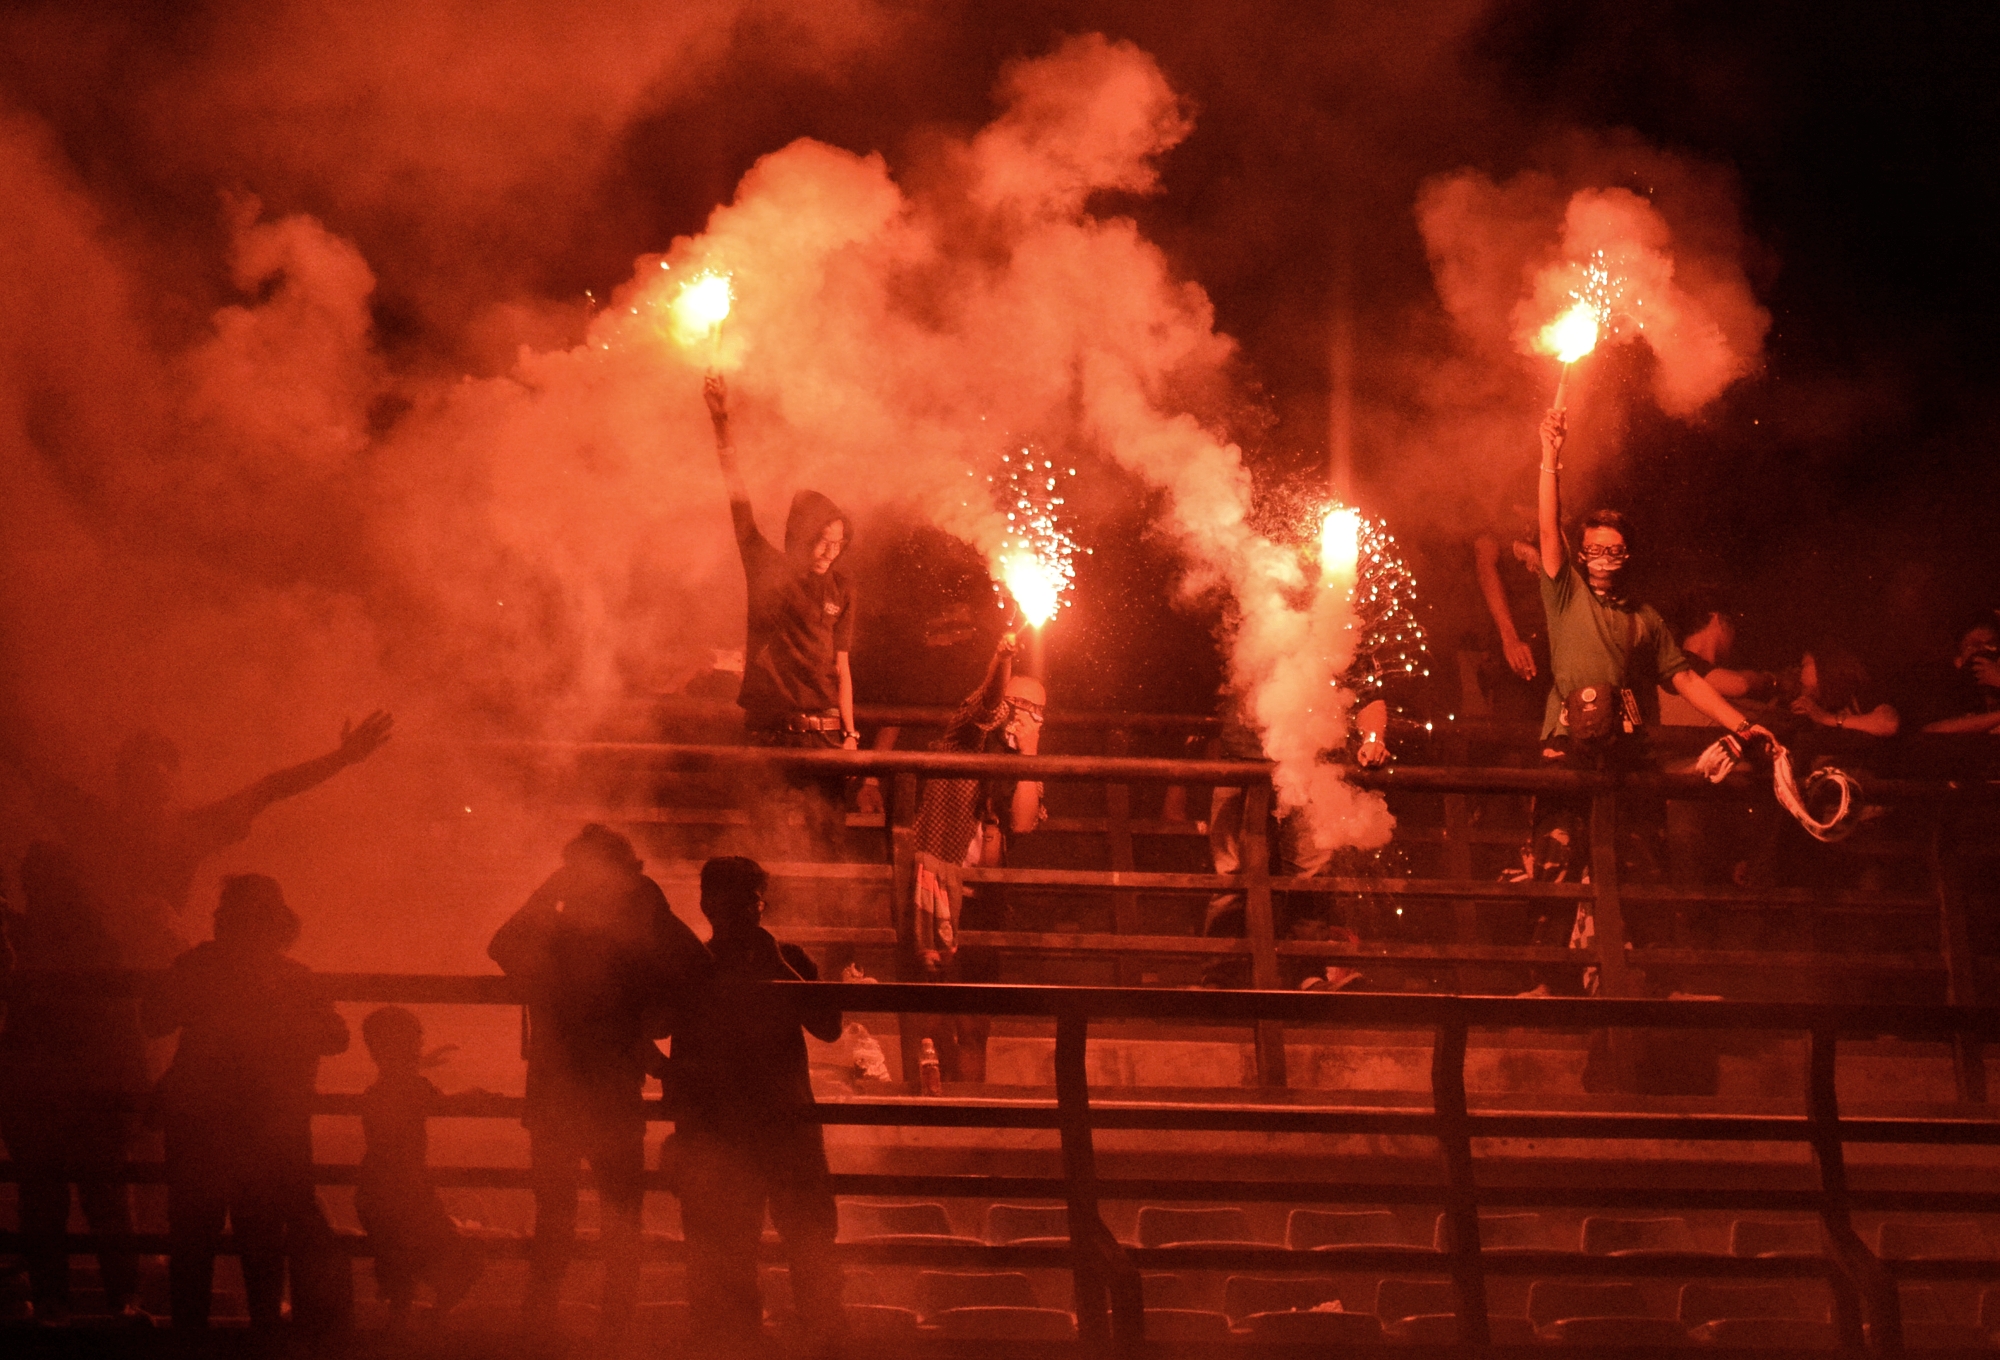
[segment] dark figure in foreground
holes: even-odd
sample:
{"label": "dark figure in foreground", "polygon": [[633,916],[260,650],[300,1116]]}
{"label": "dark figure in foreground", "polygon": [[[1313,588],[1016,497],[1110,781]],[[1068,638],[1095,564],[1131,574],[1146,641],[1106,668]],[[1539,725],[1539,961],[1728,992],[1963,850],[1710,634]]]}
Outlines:
{"label": "dark figure in foreground", "polygon": [[415,1013],[396,1005],[373,1010],[362,1023],[362,1035],[379,1076],[361,1097],[365,1150],[357,1182],[356,1209],[374,1252],[373,1269],[379,1296],[390,1305],[393,1324],[409,1317],[420,1281],[433,1289],[435,1315],[442,1316],[464,1297],[482,1270],[474,1247],[461,1237],[429,1177],[427,1165],[427,1114],[441,1092],[421,1071],[424,1062],[422,1025]]}
{"label": "dark figure in foreground", "polygon": [[644,1152],[643,1083],[665,1066],[654,1040],[668,1033],[667,1007],[704,956],[698,937],[674,916],[660,887],[646,875],[628,839],[600,825],[590,824],[565,847],[560,867],[494,935],[488,953],[507,974],[526,985],[530,1025],[524,1123],[530,1134],[536,1227],[525,1313],[531,1330],[552,1329],[574,1238],[581,1163],[588,1162],[598,1188],[605,1267],[600,1324],[607,1337],[622,1336],[632,1317],[638,1283]]}
{"label": "dark figure in foreground", "polygon": [[[0,1041],[0,1130],[19,1176],[19,1229],[31,1238],[58,1238],[68,1230],[72,1183],[89,1230],[95,1234],[128,1234],[133,1230],[129,1190],[119,1177],[146,1074],[137,1003],[130,998],[29,991],[10,1000]],[[7,917],[13,969],[24,972],[115,969],[122,964],[99,905],[88,893],[76,864],[62,847],[40,842],[30,847],[20,869],[26,913]],[[70,1313],[69,1255],[55,1242],[31,1242],[25,1254],[35,1320],[61,1324]],[[137,1260],[131,1251],[105,1247],[97,1253],[108,1310],[138,1324],[151,1321],[136,1306]]]}
{"label": "dark figure in foreground", "polygon": [[[744,677],[737,702],[743,710],[747,740],[755,746],[858,749],[850,660],[855,612],[852,585],[835,564],[851,541],[850,521],[830,499],[811,489],[795,493],[786,524],[782,553],[760,533],[734,451],[723,379],[711,373],[704,385],[748,590]],[[809,777],[790,781],[817,852],[836,852],[844,838],[844,780]]]}
{"label": "dark figure in foreground", "polygon": [[760,924],[768,876],[752,859],[725,857],[709,860],[702,869],[702,910],[714,928],[704,980],[687,998],[674,1032],[672,1074],[677,1133],[667,1147],[689,1249],[688,1286],[692,1314],[711,1353],[734,1355],[754,1351],[759,1344],[762,1312],[757,1276],[757,1249],[767,1209],[784,1242],[797,1318],[806,1346],[817,1353],[836,1344],[841,1334],[841,1274],[831,1254],[838,1227],[821,1129],[811,1116],[814,1107],[803,1031],[830,1043],[842,1033],[840,1012],[771,996],[760,983],[817,979],[817,969],[803,950],[779,943]]}
{"label": "dark figure in foreground", "polygon": [[[962,947],[958,931],[1003,929],[997,886],[967,887],[960,874],[965,867],[1000,867],[1012,838],[1034,832],[1046,817],[1041,781],[937,779],[924,782],[915,818],[916,866],[908,898],[899,900],[897,927],[900,975],[911,981],[998,982],[997,958],[991,949]],[[1014,633],[1002,636],[980,687],[961,704],[932,750],[1036,755],[1046,714],[1047,692],[1041,680],[1012,674],[1018,646]],[[901,1037],[903,1072],[912,1089],[917,1089],[922,1038],[932,1039],[943,1081],[984,1082],[990,1018],[971,1016],[905,1016]]]}
{"label": "dark figure in foreground", "polygon": [[31,757],[12,733],[0,732],[0,757],[15,766],[33,791],[39,809],[77,856],[89,888],[111,914],[106,922],[123,947],[127,967],[162,967],[186,946],[179,927],[199,865],[219,851],[248,838],[254,818],[276,802],[301,794],[373,754],[389,737],[394,720],[379,710],[355,725],[344,724],[339,746],[321,757],[271,773],[218,800],[193,807],[179,806],[181,753],[172,741],[154,732],[136,732],[117,753],[114,798],[107,803]]}
{"label": "dark figure in foreground", "polygon": [[215,1255],[226,1219],[238,1244],[252,1327],[270,1328],[279,1322],[288,1255],[291,1262],[294,1319],[304,1328],[325,1329],[342,1324],[351,1301],[351,1277],[315,1197],[310,1112],[320,1058],[347,1050],[348,1028],[329,1002],[319,997],[308,968],[285,956],[301,928],[275,880],[260,874],[225,878],[214,918],[214,938],[177,958],[144,1004],[144,1025],[151,1035],[180,1034],[173,1062],[157,1088],[157,1105],[165,1125],[170,1224],[172,1317],[176,1329],[207,1326]]}
{"label": "dark figure in foreground", "polygon": [[1952,664],[1963,681],[1956,706],[1961,712],[1929,723],[1922,729],[1927,733],[2000,735],[2000,611],[1985,613],[1961,629]]}

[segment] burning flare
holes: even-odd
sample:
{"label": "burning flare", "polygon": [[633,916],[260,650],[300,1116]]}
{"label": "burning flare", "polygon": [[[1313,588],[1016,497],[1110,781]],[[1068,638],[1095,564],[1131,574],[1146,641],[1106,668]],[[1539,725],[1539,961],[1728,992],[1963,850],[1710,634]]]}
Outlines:
{"label": "burning flare", "polygon": [[1596,346],[1600,333],[1600,319],[1598,311],[1589,301],[1579,300],[1566,312],[1543,328],[1538,338],[1539,347],[1558,358],[1565,365],[1573,363],[1590,353]]}
{"label": "burning flare", "polygon": [[1000,560],[999,571],[1002,582],[1015,601],[1023,617],[1033,626],[1040,627],[1046,624],[1058,610],[1065,583],[1054,569],[1023,544],[1008,551]]}
{"label": "burning flare", "polygon": [[1335,506],[1326,512],[1320,528],[1320,559],[1323,583],[1329,587],[1339,584],[1352,585],[1355,580],[1361,551],[1362,518],[1359,511],[1351,507]]}
{"label": "burning flare", "polygon": [[684,285],[669,308],[675,337],[682,344],[691,346],[707,340],[712,346],[719,346],[721,327],[731,311],[733,293],[730,274],[709,270],[695,276]]}

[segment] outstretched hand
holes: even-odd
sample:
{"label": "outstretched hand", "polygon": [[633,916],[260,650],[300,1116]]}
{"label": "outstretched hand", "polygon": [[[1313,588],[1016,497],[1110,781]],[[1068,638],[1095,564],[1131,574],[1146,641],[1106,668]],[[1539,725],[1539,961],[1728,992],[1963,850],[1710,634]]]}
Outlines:
{"label": "outstretched hand", "polygon": [[1511,671],[1524,681],[1534,680],[1537,670],[1533,650],[1527,643],[1516,640],[1512,642],[1502,642],[1506,661]]}
{"label": "outstretched hand", "polygon": [[389,739],[393,725],[393,716],[387,710],[376,710],[356,725],[351,720],[343,722],[341,738],[338,753],[346,764],[358,763],[371,755]]}
{"label": "outstretched hand", "polygon": [[1552,469],[1558,465],[1566,439],[1566,412],[1560,409],[1551,409],[1544,417],[1539,429],[1542,454],[1542,466],[1546,469]]}
{"label": "outstretched hand", "polygon": [[703,392],[712,420],[719,422],[728,419],[726,382],[720,374],[712,372],[704,377]]}

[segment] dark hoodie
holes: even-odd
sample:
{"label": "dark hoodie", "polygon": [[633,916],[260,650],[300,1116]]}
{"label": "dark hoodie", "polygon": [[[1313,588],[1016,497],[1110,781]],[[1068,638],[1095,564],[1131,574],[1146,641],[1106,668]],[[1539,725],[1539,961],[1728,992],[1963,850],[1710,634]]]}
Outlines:
{"label": "dark hoodie", "polygon": [[738,699],[751,727],[768,725],[794,713],[821,713],[838,707],[839,691],[835,654],[851,650],[853,601],[850,585],[837,566],[822,575],[811,571],[813,546],[830,523],[843,520],[852,541],[852,522],[830,499],[809,489],[795,494],[787,521],[783,554],[759,532],[748,501],[731,501],[731,513],[745,570],[748,595],[744,681]]}
{"label": "dark hoodie", "polygon": [[814,1108],[804,1031],[830,1043],[842,1034],[841,1013],[823,1004],[788,996],[771,996],[760,984],[772,981],[817,981],[817,970],[809,956],[792,944],[781,944],[761,926],[748,933],[712,938],[707,947],[709,965],[677,1016],[673,1039],[670,1083],[678,1128],[727,1133],[758,1129],[800,1118]]}

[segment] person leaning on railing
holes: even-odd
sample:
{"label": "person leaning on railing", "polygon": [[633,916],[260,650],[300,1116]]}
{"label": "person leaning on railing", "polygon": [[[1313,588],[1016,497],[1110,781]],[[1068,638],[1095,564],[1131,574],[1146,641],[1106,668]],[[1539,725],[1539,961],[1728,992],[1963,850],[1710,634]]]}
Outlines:
{"label": "person leaning on railing", "polygon": [[[1046,818],[1041,781],[1018,780],[930,779],[923,784],[914,821],[916,859],[912,898],[897,903],[898,975],[904,981],[997,982],[998,952],[985,947],[965,947],[958,938],[961,930],[997,930],[1006,925],[1002,885],[966,886],[960,872],[965,868],[1002,866],[1013,838],[1034,832]],[[1019,643],[1012,632],[1002,635],[980,686],[959,706],[932,750],[1036,755],[1046,715],[1047,691],[1041,679],[1012,673]],[[905,1081],[917,1090],[922,1041],[929,1038],[937,1054],[942,1081],[984,1082],[990,1018],[978,1016],[912,1016],[903,1017],[901,1036]]]}

